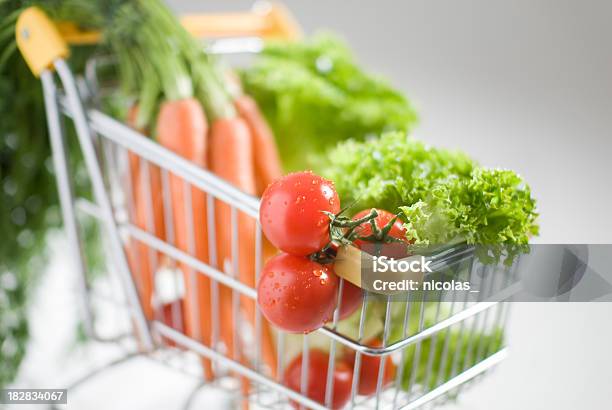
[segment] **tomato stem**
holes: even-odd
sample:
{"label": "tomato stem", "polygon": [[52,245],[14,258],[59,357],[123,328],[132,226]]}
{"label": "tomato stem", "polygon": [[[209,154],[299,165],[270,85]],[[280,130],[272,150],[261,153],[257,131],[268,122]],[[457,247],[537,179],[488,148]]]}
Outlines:
{"label": "tomato stem", "polygon": [[[388,234],[399,216],[395,215],[382,229],[376,224],[376,219],[379,215],[378,211],[373,208],[368,214],[358,219],[354,219],[341,215],[344,210],[336,214],[324,212],[330,219],[329,227],[330,237],[330,242],[321,250],[310,255],[309,258],[314,261],[323,264],[328,264],[333,262],[337,254],[336,249],[331,245],[335,244],[350,245],[357,240],[361,240],[374,243],[390,243],[394,242],[403,243],[402,239],[394,238]],[[356,229],[366,223],[370,223],[372,230],[372,234],[362,237]]]}

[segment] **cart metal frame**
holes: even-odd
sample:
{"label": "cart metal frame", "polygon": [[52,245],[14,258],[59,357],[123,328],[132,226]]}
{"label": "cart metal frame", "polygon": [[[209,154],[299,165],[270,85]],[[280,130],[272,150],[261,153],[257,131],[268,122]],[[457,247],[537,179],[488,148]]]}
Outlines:
{"label": "cart metal frame", "polygon": [[[193,269],[193,275],[206,275],[213,285],[211,305],[218,303],[218,285],[231,288],[236,308],[241,295],[256,301],[256,290],[220,269],[214,260],[205,262],[177,248],[170,239],[162,241],[149,230],[135,225],[130,217],[129,188],[125,188],[128,151],[139,157],[146,173],[152,165],[161,169],[166,226],[172,227],[172,210],[168,190],[168,175],[172,174],[184,180],[185,186],[207,193],[209,234],[214,236],[214,202],[223,202],[232,208],[233,232],[237,233],[237,214],[241,213],[258,220],[259,200],[242,192],[209,172],[178,156],[87,103],[83,90],[96,91],[91,79],[81,88],[62,54],[40,68],[53,160],[65,231],[69,242],[73,267],[78,273],[84,321],[89,336],[102,340],[106,337],[97,334],[91,305],[92,291],[86,279],[87,268],[77,214],[81,211],[98,219],[108,244],[109,263],[119,276],[127,310],[141,353],[147,354],[174,344],[208,359],[225,375],[246,377],[254,384],[246,398],[248,402],[274,408],[287,408],[290,401],[312,409],[326,409],[332,404],[334,359],[343,351],[354,351],[356,355],[351,394],[350,408],[394,408],[413,409],[454,397],[469,382],[488,371],[508,355],[505,346],[492,351],[478,337],[479,331],[504,328],[508,315],[507,303],[482,301],[471,303],[450,299],[438,301],[433,323],[427,323],[424,303],[406,300],[403,318],[403,338],[389,343],[393,303],[390,298],[384,302],[383,347],[370,347],[365,340],[369,300],[365,298],[359,314],[358,336],[344,334],[338,327],[338,307],[331,323],[309,335],[301,335],[301,352],[306,362],[312,341],[328,343],[330,355],[325,405],[306,397],[307,366],[303,367],[301,392],[290,389],[281,380],[283,365],[291,358],[286,355],[287,335],[277,331],[278,366],[276,378],[263,366],[261,356],[261,324],[264,319],[258,309],[252,336],[252,352],[248,362],[227,356],[219,345],[219,317],[212,317],[213,343],[207,346],[158,318],[147,321],[124,247],[130,239],[145,243],[154,253],[161,252],[175,265],[179,262]],[[401,388],[404,366],[399,366],[394,383],[383,386],[382,377],[386,360],[381,360],[376,394],[368,398],[357,395],[362,355],[391,357],[403,364],[405,354],[411,354],[414,365],[407,391]],[[94,196],[93,201],[75,197],[66,149],[65,116],[72,119]],[[512,267],[479,265],[470,248],[460,247],[443,256],[443,262],[462,263],[470,277],[480,275],[487,286],[495,287],[492,271],[498,270],[510,277],[516,273],[516,262]],[[458,355],[450,358],[449,341],[451,330],[458,329],[461,343],[466,336],[466,356],[460,364]],[[452,378],[432,380],[436,343],[442,343],[440,369],[452,366]],[[257,273],[262,265],[262,233],[258,223],[255,238]],[[431,344],[422,381],[416,379],[424,343]],[[18,37],[28,39],[27,22],[18,27]],[[238,238],[232,235],[232,247],[236,252]],[[411,320],[418,324],[416,331],[409,331]],[[210,254],[214,255],[215,240],[212,236]],[[339,292],[341,297],[344,285],[341,278]],[[236,323],[244,321],[237,312]],[[228,42],[230,50],[237,44]],[[254,46],[251,38],[247,48]],[[159,289],[154,289],[155,299]]]}

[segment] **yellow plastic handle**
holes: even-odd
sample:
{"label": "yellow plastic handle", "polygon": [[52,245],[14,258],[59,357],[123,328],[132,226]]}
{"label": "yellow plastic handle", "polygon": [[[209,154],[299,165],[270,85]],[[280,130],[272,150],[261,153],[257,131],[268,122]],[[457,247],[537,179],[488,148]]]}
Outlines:
{"label": "yellow plastic handle", "polygon": [[90,45],[99,43],[101,41],[102,33],[98,31],[80,29],[75,23],[67,21],[59,21],[55,23],[62,37],[68,44],[75,45]]}
{"label": "yellow plastic handle", "polygon": [[46,69],[51,69],[55,60],[59,58],[67,58],[69,55],[69,50],[64,40],[54,24],[43,11],[35,7],[30,7],[23,11],[18,18],[16,25],[16,39],[17,45],[31,70],[35,76],[39,76]]}

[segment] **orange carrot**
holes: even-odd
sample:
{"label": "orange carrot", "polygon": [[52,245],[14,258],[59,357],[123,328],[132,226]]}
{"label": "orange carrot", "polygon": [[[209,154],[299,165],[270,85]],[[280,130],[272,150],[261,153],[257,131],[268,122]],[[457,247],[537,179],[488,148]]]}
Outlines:
{"label": "orange carrot", "polygon": [[[255,169],[256,193],[260,196],[269,184],[281,177],[283,173],[277,146],[273,133],[254,99],[247,95],[243,94],[234,97],[234,105],[238,114],[248,125],[253,144],[253,161]],[[276,363],[276,358],[271,330],[268,322],[264,319],[262,328],[264,340],[268,347],[264,347],[264,359],[269,366],[273,366],[272,372],[275,373]],[[262,250],[263,262],[277,253],[277,249],[264,237]],[[255,315],[255,305],[250,304],[247,309],[249,315]]]}
{"label": "orange carrot", "polygon": [[[239,117],[217,119],[211,129],[209,158],[211,170],[221,178],[231,183],[246,193],[253,195],[256,193],[255,175],[253,163],[253,141],[246,122]],[[231,245],[232,241],[232,217],[230,205],[216,200],[215,210],[216,234],[219,266],[228,274],[237,274],[237,279],[251,287],[255,287],[255,219],[241,212],[237,214],[238,230],[238,246],[239,258],[237,267],[233,266]],[[235,347],[233,341],[233,332],[235,328],[231,289],[222,285],[220,290],[221,308],[221,315],[224,321],[230,321],[222,329],[222,336],[227,347],[229,356],[234,357]],[[266,321],[262,321],[262,333],[263,359],[274,373],[276,369],[276,354],[271,330]],[[251,324],[255,319],[255,302],[249,298],[241,297],[241,305]]]}
{"label": "orange carrot", "polygon": [[[144,181],[145,175],[141,175],[141,158],[129,151],[128,155],[131,178],[132,197],[134,208],[133,223],[139,228],[148,232],[163,240],[165,239],[165,225],[163,215],[163,207],[161,199],[161,175],[159,167],[148,164],[149,179]],[[129,260],[136,277],[136,282],[139,286],[139,292],[145,316],[149,320],[153,320],[152,296],[153,292],[154,270],[160,259],[160,254],[153,250],[147,245],[139,241],[132,241],[130,245]],[[138,108],[135,104],[129,111],[127,121],[129,125],[135,127]]]}
{"label": "orange carrot", "polygon": [[[207,162],[206,153],[207,147],[206,136],[208,126],[204,112],[199,102],[192,98],[163,102],[157,120],[157,136],[160,144],[177,154],[204,168]],[[191,215],[189,215],[185,180],[173,174],[169,174],[169,181],[173,213],[174,243],[177,248],[194,256],[203,263],[209,263],[206,195],[202,190],[191,187]],[[186,292],[184,299],[185,331],[188,336],[195,338],[211,348],[211,325],[210,280],[206,275],[196,272],[186,264],[178,263],[183,273]],[[213,371],[211,361],[203,358],[204,373],[206,378],[213,378]]]}
{"label": "orange carrot", "polygon": [[282,176],[282,169],[279,155],[273,133],[259,109],[254,99],[247,95],[240,95],[234,99],[234,104],[239,115],[247,123],[253,139],[255,172],[257,188],[257,194],[261,195],[267,186],[272,182]]}

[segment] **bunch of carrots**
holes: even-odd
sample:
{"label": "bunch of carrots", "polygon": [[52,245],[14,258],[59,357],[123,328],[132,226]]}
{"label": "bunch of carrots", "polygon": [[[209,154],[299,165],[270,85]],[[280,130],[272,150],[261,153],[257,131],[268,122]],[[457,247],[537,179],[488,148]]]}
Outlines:
{"label": "bunch of carrots", "polygon": [[[230,94],[227,80],[199,43],[188,34],[160,0],[129,2],[117,11],[112,25],[104,32],[119,61],[119,70],[124,92],[136,96],[126,115],[126,123],[146,135],[151,135],[163,146],[196,165],[207,169],[250,195],[260,195],[267,185],[281,175],[281,166],[273,135],[253,99],[241,93]],[[170,173],[168,178],[171,203],[164,203],[162,173],[158,166],[146,163],[130,152],[129,161],[131,199],[133,203],[132,223],[162,240],[250,286],[255,287],[255,250],[256,220],[238,210],[238,266],[233,265],[232,234],[232,212],[229,205],[215,198],[214,207],[216,256],[209,254],[209,227],[207,221],[207,194],[191,186],[178,176]],[[178,263],[184,277],[185,291],[182,302],[185,334],[212,348],[212,326],[211,283],[209,278],[184,264]],[[157,314],[153,304],[154,276],[165,258],[141,242],[132,239],[127,250],[147,318],[152,319]],[[226,347],[228,356],[241,361],[246,361],[234,333],[239,330],[232,302],[232,289],[219,283],[220,337]],[[271,329],[265,319],[262,323],[262,358],[273,374],[276,369],[276,353]],[[240,303],[242,314],[254,327],[256,308],[254,300],[242,297]],[[203,359],[204,376],[211,380],[215,375],[211,361]],[[164,215],[172,214],[172,229],[166,225]]]}

